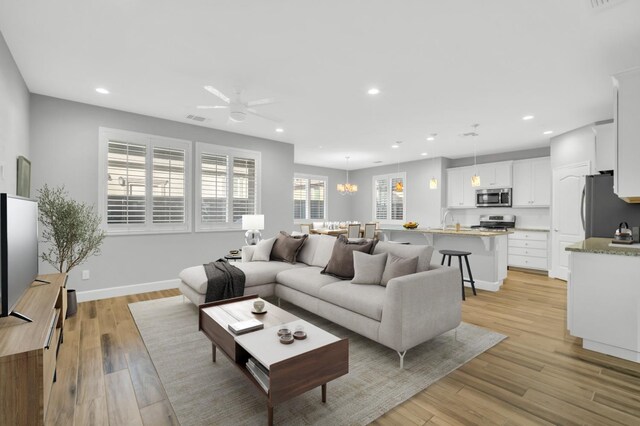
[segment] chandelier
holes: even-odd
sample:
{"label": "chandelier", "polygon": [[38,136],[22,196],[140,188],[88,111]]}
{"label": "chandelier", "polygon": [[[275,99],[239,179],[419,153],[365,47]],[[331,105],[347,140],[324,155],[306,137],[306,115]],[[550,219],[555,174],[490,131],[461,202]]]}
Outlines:
{"label": "chandelier", "polygon": [[473,124],[472,127],[474,129],[472,132],[465,134],[474,137],[474,170],[475,168],[474,174],[471,178],[471,183],[472,187],[478,187],[482,184],[481,183],[480,177],[477,172],[477,154],[475,136],[476,138],[479,134],[477,133],[477,129],[479,125],[480,124]]}
{"label": "chandelier", "polygon": [[340,194],[343,195],[349,194],[350,195],[356,192],[357,192],[358,188],[356,184],[349,183],[349,156],[346,156],[346,182],[341,184],[337,184],[337,189]]}

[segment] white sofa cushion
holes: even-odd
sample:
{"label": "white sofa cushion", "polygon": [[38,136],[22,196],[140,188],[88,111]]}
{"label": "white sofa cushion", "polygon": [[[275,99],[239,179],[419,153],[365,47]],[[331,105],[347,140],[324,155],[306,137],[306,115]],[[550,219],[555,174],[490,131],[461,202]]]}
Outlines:
{"label": "white sofa cushion", "polygon": [[335,236],[321,235],[311,234],[306,240],[297,257],[297,261],[302,262],[310,266],[314,266],[325,267],[329,260],[336,240]]}
{"label": "white sofa cushion", "polygon": [[402,258],[407,258],[418,257],[418,261],[417,272],[429,271],[432,254],[434,249],[432,246],[422,245],[411,245],[397,244],[385,242],[380,242],[375,246],[373,254],[389,253]]}
{"label": "white sofa cushion", "polygon": [[375,285],[363,285],[353,284],[348,281],[340,281],[338,282],[329,284],[322,287],[319,292],[319,298],[325,301],[357,313],[380,322],[382,318],[382,310],[385,297],[386,287]]}
{"label": "white sofa cushion", "polygon": [[267,239],[261,241],[256,244],[253,253],[252,261],[269,261],[271,252],[276,239],[275,237]]}
{"label": "white sofa cushion", "polygon": [[318,297],[319,291],[323,286],[339,281],[339,279],[328,275],[324,275],[319,272],[323,269],[316,267],[305,267],[303,268],[299,268],[287,270],[278,273],[276,279],[278,283],[312,296]]}
{"label": "white sofa cushion", "polygon": [[318,240],[319,242],[316,249],[313,259],[312,265],[317,266],[323,268],[327,265],[331,257],[336,240],[336,237],[327,235],[318,235],[319,239]]}
{"label": "white sofa cushion", "polygon": [[[276,281],[276,276],[279,272],[300,267],[306,267],[306,265],[294,265],[283,262],[275,261],[267,262],[237,262],[232,264],[244,272],[245,276],[245,288],[258,285],[273,283]],[[183,282],[201,294],[206,294],[208,281],[202,264],[194,267],[187,268],[180,272],[179,277]]]}
{"label": "white sofa cushion", "polygon": [[383,253],[375,255],[355,251],[353,252],[354,268],[354,278],[350,281],[354,284],[380,284],[384,273],[388,255],[387,253]]}

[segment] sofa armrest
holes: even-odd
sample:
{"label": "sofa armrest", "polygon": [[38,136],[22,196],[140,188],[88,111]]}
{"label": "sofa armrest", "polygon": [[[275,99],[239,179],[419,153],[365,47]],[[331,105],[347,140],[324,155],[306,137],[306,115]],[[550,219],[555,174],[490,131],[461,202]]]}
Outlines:
{"label": "sofa armrest", "polygon": [[379,335],[380,342],[398,351],[402,352],[454,328],[461,323],[461,276],[458,268],[438,266],[429,270],[392,279],[387,284]]}
{"label": "sofa armrest", "polygon": [[255,251],[255,245],[251,246],[252,245],[242,246],[242,262],[251,262],[253,258],[253,255]]}

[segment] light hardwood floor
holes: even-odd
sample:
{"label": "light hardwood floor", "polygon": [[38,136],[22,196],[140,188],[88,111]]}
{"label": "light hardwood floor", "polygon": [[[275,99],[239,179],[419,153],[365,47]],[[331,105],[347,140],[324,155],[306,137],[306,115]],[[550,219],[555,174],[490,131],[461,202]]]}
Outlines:
{"label": "light hardwood floor", "polygon": [[[579,340],[566,333],[566,283],[545,277],[511,270],[502,289],[496,293],[479,291],[475,297],[468,291],[463,307],[463,320],[506,334],[510,337],[373,422],[380,425],[502,424],[507,425],[546,424],[640,424],[640,365],[581,349]],[[79,314],[67,322],[63,344],[60,348],[57,381],[53,387],[47,423],[63,425],[168,425],[177,423],[160,381],[128,309],[127,303],[177,295],[177,289],[78,304]]]}

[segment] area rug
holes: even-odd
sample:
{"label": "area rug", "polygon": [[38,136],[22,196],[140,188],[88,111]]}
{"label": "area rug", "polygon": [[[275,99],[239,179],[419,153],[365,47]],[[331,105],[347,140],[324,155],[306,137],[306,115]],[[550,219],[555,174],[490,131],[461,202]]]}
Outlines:
{"label": "area rug", "polygon": [[[340,337],[348,337],[350,355],[349,374],[330,382],[327,387],[327,403],[322,405],[320,389],[311,391],[274,407],[274,423],[280,425],[356,425],[367,424],[501,341],[507,336],[465,323],[458,327],[456,335],[451,331],[408,351],[405,360],[405,369],[399,369],[399,358],[396,352],[293,305],[282,302],[282,308]],[[212,363],[210,342],[198,329],[197,308],[180,296],[133,303],[129,307],[179,421],[183,426],[200,425],[264,425],[267,419],[267,403],[265,398],[224,355],[218,354],[217,363]]]}

